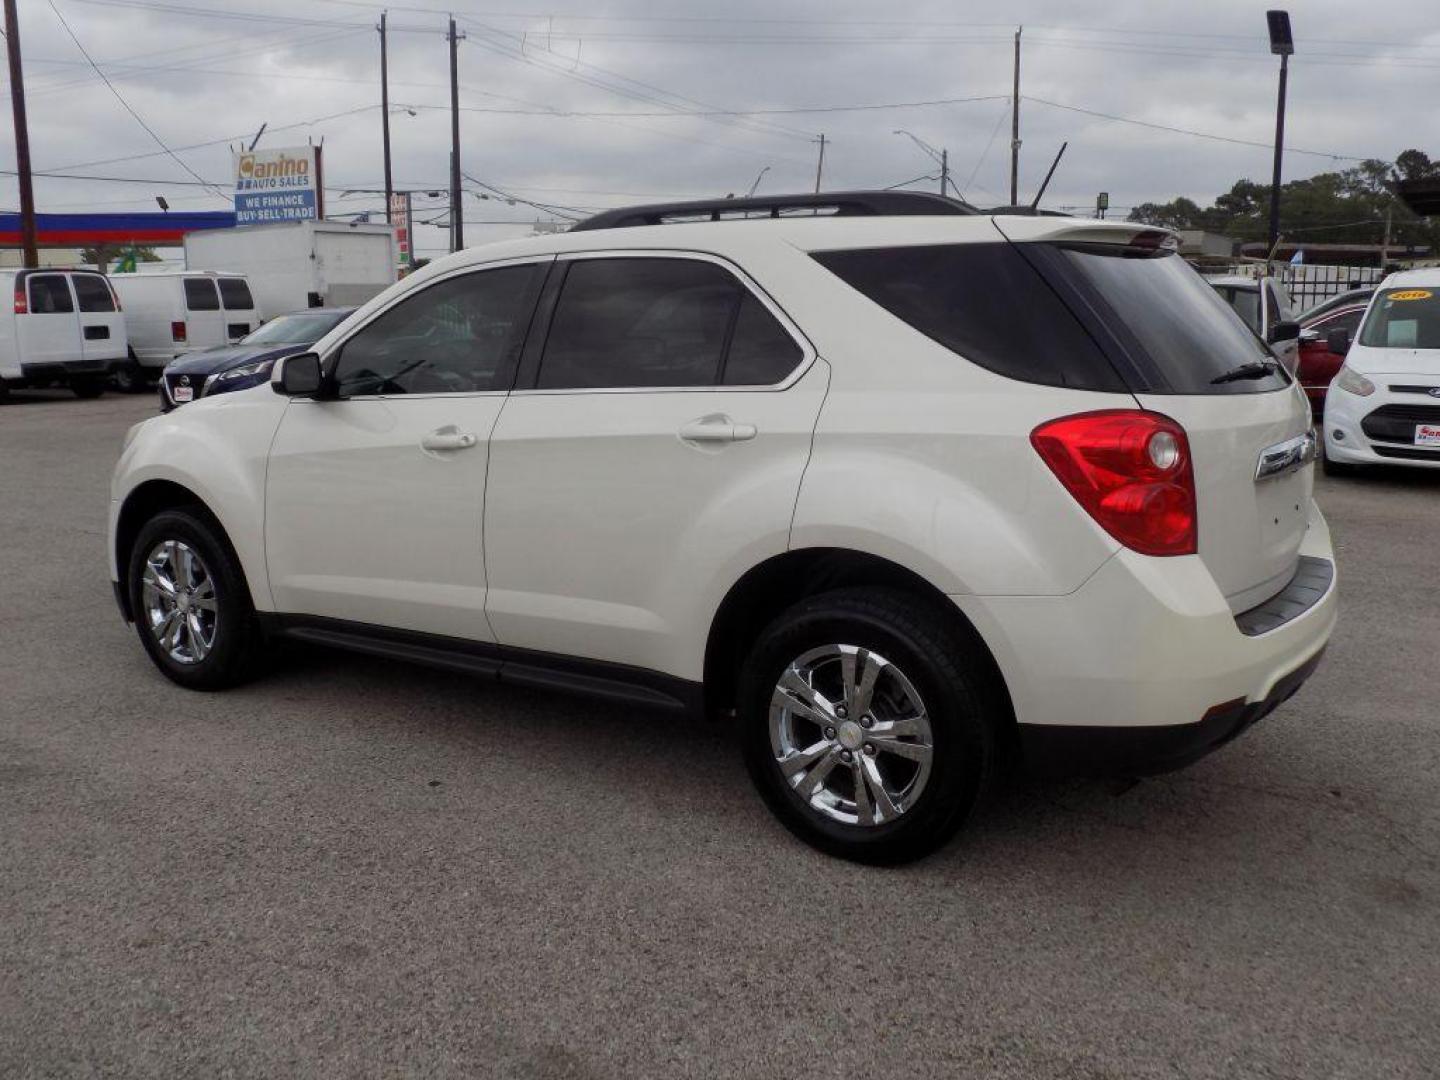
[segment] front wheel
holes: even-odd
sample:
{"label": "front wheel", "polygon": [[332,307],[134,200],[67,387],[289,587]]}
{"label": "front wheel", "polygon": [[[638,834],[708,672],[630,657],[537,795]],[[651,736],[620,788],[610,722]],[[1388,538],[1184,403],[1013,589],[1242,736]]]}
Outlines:
{"label": "front wheel", "polygon": [[251,674],[259,658],[262,645],[243,572],[216,525],[206,516],[183,509],[161,512],[142,526],[129,558],[127,584],[138,634],[145,649],[162,673],[184,687],[203,690],[220,689],[241,682]]}
{"label": "front wheel", "polygon": [[894,864],[916,860],[941,846],[961,827],[996,768],[998,729],[1003,720],[978,650],[983,646],[923,599],[884,589],[845,589],[807,599],[783,614],[762,633],[743,668],[740,706],[746,767],[769,807],[795,835],[827,853],[865,863]]}

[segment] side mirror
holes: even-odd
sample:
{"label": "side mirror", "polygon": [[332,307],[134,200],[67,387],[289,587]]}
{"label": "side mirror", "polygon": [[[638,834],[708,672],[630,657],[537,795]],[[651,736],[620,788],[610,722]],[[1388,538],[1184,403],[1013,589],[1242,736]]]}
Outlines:
{"label": "side mirror", "polygon": [[1268,342],[1272,344],[1295,340],[1299,338],[1301,330],[1299,323],[1294,321],[1277,321],[1271,327],[1267,337]]}
{"label": "side mirror", "polygon": [[1351,340],[1350,331],[1343,329],[1337,329],[1329,332],[1326,339],[1327,348],[1332,353],[1342,356],[1347,354],[1351,346]]}
{"label": "side mirror", "polygon": [[317,353],[307,352],[284,357],[276,361],[271,375],[271,386],[276,393],[293,398],[314,398],[320,396],[323,380],[320,357]]}

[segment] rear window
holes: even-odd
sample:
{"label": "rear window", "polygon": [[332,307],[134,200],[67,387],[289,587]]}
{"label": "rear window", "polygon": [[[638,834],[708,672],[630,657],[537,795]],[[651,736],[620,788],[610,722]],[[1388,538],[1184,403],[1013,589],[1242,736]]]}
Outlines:
{"label": "rear window", "polygon": [[109,288],[104,279],[97,276],[79,274],[71,276],[80,311],[85,312],[115,312],[115,304]]}
{"label": "rear window", "polygon": [[1360,336],[1360,344],[1369,347],[1419,349],[1440,349],[1440,289],[1412,288],[1388,289],[1380,293],[1370,310]]}
{"label": "rear window", "polygon": [[1212,381],[1244,364],[1274,359],[1270,351],[1208,282],[1174,252],[1158,254],[1110,245],[1059,248],[1064,267],[1095,310],[1106,331],[1112,333],[1144,384],[1135,386],[1137,391],[1184,394],[1251,393],[1279,389],[1289,384],[1278,364],[1268,376],[1217,382]]}
{"label": "rear window", "polygon": [[208,311],[219,310],[219,300],[214,281],[208,278],[184,278],[183,283],[186,306],[189,311]]}
{"label": "rear window", "polygon": [[225,308],[229,310],[240,310],[253,309],[254,305],[248,285],[244,279],[236,278],[219,278],[218,282],[221,299]]}
{"label": "rear window", "polygon": [[51,314],[70,313],[74,311],[70,290],[65,277],[58,274],[30,276],[29,281],[29,311],[33,314]]}
{"label": "rear window", "polygon": [[1028,382],[1088,390],[1125,391],[1124,384],[1090,335],[1032,265],[1008,242],[904,247],[815,253],[816,260],[851,286],[918,331],[961,356],[1000,375]]}

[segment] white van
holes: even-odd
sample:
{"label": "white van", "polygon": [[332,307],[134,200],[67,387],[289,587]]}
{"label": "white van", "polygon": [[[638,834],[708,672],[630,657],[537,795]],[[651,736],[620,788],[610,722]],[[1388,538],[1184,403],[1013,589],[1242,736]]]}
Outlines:
{"label": "white van", "polygon": [[206,271],[173,271],[116,275],[112,280],[123,304],[130,343],[131,363],[117,365],[113,375],[123,389],[138,388],[141,381],[154,382],[167,362],[188,351],[233,343],[256,329],[263,320],[244,275]]}
{"label": "white van", "polygon": [[[127,355],[126,327],[116,295],[104,275],[94,271],[21,269],[0,271],[0,396],[12,387],[68,385],[79,398],[96,397],[103,391],[108,370]],[[13,294],[13,304],[4,300]]]}

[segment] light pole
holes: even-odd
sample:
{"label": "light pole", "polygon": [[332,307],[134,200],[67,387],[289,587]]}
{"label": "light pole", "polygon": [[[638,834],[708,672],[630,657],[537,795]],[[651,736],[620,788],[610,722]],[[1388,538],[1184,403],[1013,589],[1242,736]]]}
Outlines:
{"label": "light pole", "polygon": [[1271,53],[1281,57],[1279,80],[1276,128],[1271,195],[1270,199],[1267,253],[1267,265],[1272,258],[1279,240],[1279,219],[1287,80],[1288,74],[1288,58],[1294,51],[1293,39],[1288,12],[1281,10],[1270,10],[1267,14]]}
{"label": "light pole", "polygon": [[747,198],[753,196],[765,174],[772,168],[766,164],[757,175],[754,181],[748,190],[746,196]]}

